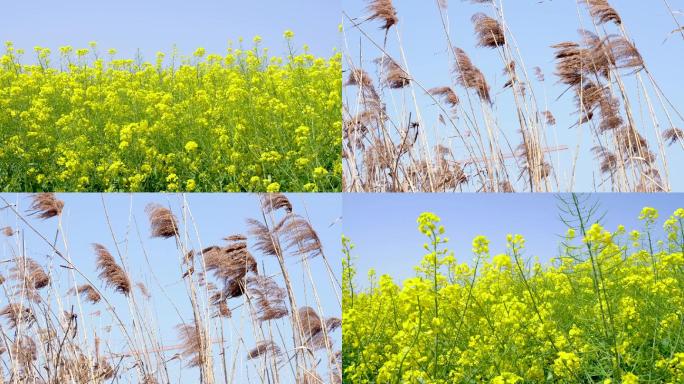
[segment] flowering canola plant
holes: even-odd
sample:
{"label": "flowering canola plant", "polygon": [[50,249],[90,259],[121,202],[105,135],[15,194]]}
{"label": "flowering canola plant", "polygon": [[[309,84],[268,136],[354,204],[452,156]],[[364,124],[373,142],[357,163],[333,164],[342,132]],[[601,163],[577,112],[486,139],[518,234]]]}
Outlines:
{"label": "flowering canola plant", "polygon": [[36,47],[37,64],[22,64],[23,51],[6,42],[5,54],[0,57],[0,156],[0,191],[339,191],[341,187],[341,58],[339,52],[328,58],[315,57],[305,45],[301,53],[295,53],[292,43],[294,33],[287,31],[284,36],[290,53],[285,58],[268,56],[268,49],[259,47],[260,37],[254,37],[252,49],[229,47],[225,55],[209,54],[201,47],[190,57],[158,53],[154,63],[118,58],[115,49],[102,55],[94,42],[89,48],[75,49],[67,45],[54,54],[49,48]]}
{"label": "flowering canola plant", "polygon": [[418,220],[418,228],[426,237],[425,254],[414,276],[398,284],[388,275],[377,277],[375,271],[369,271],[369,284],[360,291],[357,286],[350,239],[343,239],[343,354],[345,383],[640,383],[684,383],[684,209],[678,209],[664,222],[660,236],[657,210],[646,207],[641,213],[642,229],[628,233],[622,225],[612,232],[598,224],[577,226],[569,229],[561,244],[558,256],[546,265],[524,261],[525,241],[521,235],[508,235],[506,252],[491,256],[487,237],[479,236],[473,240],[473,262],[460,264],[445,246],[448,241],[436,215],[424,212]]}

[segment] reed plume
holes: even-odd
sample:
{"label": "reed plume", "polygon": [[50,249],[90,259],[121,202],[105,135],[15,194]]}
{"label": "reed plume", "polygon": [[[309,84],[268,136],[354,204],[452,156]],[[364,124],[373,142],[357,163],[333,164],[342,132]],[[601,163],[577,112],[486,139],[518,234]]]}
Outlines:
{"label": "reed plume", "polygon": [[428,93],[434,96],[438,96],[443,97],[446,102],[453,108],[457,107],[460,102],[459,98],[452,88],[447,86],[441,87],[435,87],[428,90]]}
{"label": "reed plume", "polygon": [[178,227],[176,218],[171,210],[158,204],[151,203],[146,206],[145,211],[147,212],[151,228],[151,236],[154,237],[168,238],[176,236],[178,233]]}
{"label": "reed plume", "polygon": [[282,255],[282,250],[276,229],[272,230],[259,221],[251,218],[246,220],[249,227],[248,233],[256,239],[254,247],[267,255],[273,256]]}
{"label": "reed plume", "polygon": [[281,349],[276,343],[271,340],[258,341],[255,347],[248,351],[247,358],[251,360],[261,356],[270,355],[275,356],[279,356],[281,353]]}
{"label": "reed plume", "polygon": [[378,62],[382,62],[384,67],[383,71],[385,75],[384,81],[387,86],[392,89],[399,89],[409,85],[410,83],[410,77],[406,71],[395,61],[388,57],[384,57],[381,59],[377,59]]}
{"label": "reed plume", "polygon": [[247,239],[247,237],[241,234],[233,234],[235,235],[231,235],[224,238],[224,240],[229,242],[246,241]]}
{"label": "reed plume", "polygon": [[483,74],[472,62],[463,49],[455,47],[454,51],[456,58],[456,64],[453,71],[457,74],[457,80],[459,84],[465,88],[472,89],[476,91],[481,100],[491,104],[490,88]]}
{"label": "reed plume", "polygon": [[8,226],[6,226],[0,229],[5,236],[10,237],[14,235],[15,233],[15,232],[12,227]]}
{"label": "reed plume", "polygon": [[18,303],[10,303],[3,308],[0,312],[0,317],[5,317],[9,323],[10,327],[16,329],[19,324],[24,324],[29,327],[35,324],[36,318],[33,312],[30,308]]}
{"label": "reed plume", "polygon": [[618,25],[622,24],[622,19],[616,10],[611,6],[607,0],[582,0],[582,2],[586,4],[592,17],[596,20],[597,24],[604,24],[609,22],[613,22]]}
{"label": "reed plume", "polygon": [[341,326],[341,320],[337,318],[330,318],[326,320],[319,316],[313,308],[309,307],[300,307],[298,312],[303,340],[305,345],[312,350],[322,349],[333,343],[327,334]]}
{"label": "reed plume", "polygon": [[321,255],[323,252],[322,244],[316,231],[308,220],[296,214],[289,214],[282,219],[277,227],[285,240],[287,249],[291,250],[293,255],[300,255],[311,258]]}
{"label": "reed plume", "polygon": [[676,127],[672,127],[672,128],[665,130],[662,134],[664,140],[670,145],[671,145],[679,141],[680,142],[684,140],[684,131]]}
{"label": "reed plume", "polygon": [[181,350],[181,354],[184,358],[188,358],[190,359],[186,366],[191,367],[199,367],[202,363],[202,342],[198,327],[194,324],[178,324],[176,327],[182,345]]}
{"label": "reed plume", "polygon": [[50,281],[50,278],[41,265],[31,258],[24,257],[17,259],[16,264],[12,269],[12,275],[16,280],[20,281],[22,285],[30,289],[41,289],[49,285]]}
{"label": "reed plume", "polygon": [[103,245],[95,243],[93,247],[96,253],[97,259],[96,263],[98,272],[100,271],[99,277],[105,281],[105,286],[112,287],[117,291],[127,296],[130,292],[131,288],[131,283],[126,273],[121,266],[117,264],[114,258],[108,250]]}
{"label": "reed plume", "polygon": [[475,13],[471,19],[475,28],[476,35],[478,39],[478,46],[483,47],[496,48],[505,44],[505,34],[502,27],[497,20],[488,16],[483,13]]}
{"label": "reed plume", "polygon": [[261,322],[281,318],[288,315],[288,311],[286,303],[287,294],[286,290],[282,288],[272,279],[266,276],[250,276],[247,281],[247,291],[251,300],[253,300],[258,320]]}
{"label": "reed plume", "polygon": [[396,10],[391,0],[370,0],[370,3],[366,10],[369,12],[368,20],[374,20],[378,19],[384,22],[384,24],[381,29],[389,30],[392,26],[398,23],[398,19]]}
{"label": "reed plume", "polygon": [[61,214],[64,206],[64,202],[58,199],[54,193],[39,193],[32,196],[32,203],[30,207],[31,215],[36,215],[40,218],[47,219]]}
{"label": "reed plume", "polygon": [[268,213],[275,211],[279,209],[284,209],[287,213],[292,212],[292,205],[289,200],[284,194],[280,193],[272,193],[268,194],[261,194],[262,208]]}
{"label": "reed plume", "polygon": [[68,293],[73,293],[81,295],[85,295],[85,297],[90,303],[95,304],[101,301],[102,298],[98,291],[90,284],[84,284],[79,286],[75,289],[72,288]]}

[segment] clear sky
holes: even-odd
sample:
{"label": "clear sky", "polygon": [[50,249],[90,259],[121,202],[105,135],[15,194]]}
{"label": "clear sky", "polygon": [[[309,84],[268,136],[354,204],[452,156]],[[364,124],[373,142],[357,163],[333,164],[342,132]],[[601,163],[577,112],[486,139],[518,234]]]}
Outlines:
{"label": "clear sky", "polygon": [[309,44],[314,54],[328,57],[339,42],[340,2],[312,0],[290,0],[240,1],[202,0],[193,1],[171,0],[136,0],[102,1],[72,0],[64,2],[37,0],[4,2],[0,41],[14,41],[17,48],[23,48],[30,52],[35,45],[52,48],[54,53],[59,46],[87,47],[88,42],[96,41],[103,52],[110,48],[117,48],[120,57],[132,57],[138,48],[147,60],[153,60],[157,51],[169,52],[176,43],[181,54],[190,55],[197,47],[204,47],[208,53],[224,53],[228,40],[236,41],[242,36],[250,47],[252,36],[259,35],[263,38],[262,46],[270,48],[272,54],[284,54],[287,48],[282,35],[287,28],[295,32],[295,45]]}
{"label": "clear sky", "polygon": [[[491,241],[490,248],[492,254],[506,252],[506,234],[522,234],[526,239],[526,257],[531,260],[537,257],[543,263],[557,256],[558,242],[568,228],[559,220],[558,199],[554,194],[465,194],[344,194],[344,232],[356,246],[354,253],[359,277],[358,282],[364,284],[368,270],[373,267],[378,274],[389,274],[399,281],[414,275],[413,266],[418,265],[425,252],[422,246],[427,239],[417,230],[416,218],[423,212],[432,212],[440,216],[446,229],[446,236],[450,238],[449,247],[459,262],[470,262],[472,258],[472,240],[475,236],[484,235]],[[593,194],[590,201],[599,201],[600,211],[606,214],[602,224],[609,230],[615,230],[620,223],[628,229],[642,229],[638,217],[643,206],[652,206],[660,211],[659,225],[678,208],[684,208],[684,194]]]}
{"label": "clear sky", "polygon": [[[528,71],[533,78],[533,67],[539,66],[546,75],[546,89],[536,84],[535,91],[541,111],[547,105],[558,121],[555,131],[550,128],[547,134],[550,147],[556,146],[555,134],[559,145],[567,145],[570,150],[555,153],[550,158],[557,170],[564,170],[558,177],[566,181],[576,144],[581,142],[576,190],[583,191],[595,190],[592,179],[597,168],[589,149],[594,146],[588,125],[581,129],[569,128],[577,122],[576,108],[571,92],[567,92],[558,100],[566,86],[556,84],[554,50],[549,46],[565,41],[579,41],[578,28],[594,29],[583,5],[578,8],[576,0],[503,0],[507,24],[514,35]],[[684,83],[679,69],[684,61],[684,42],[679,34],[669,34],[677,27],[662,1],[609,0],[621,15],[627,31],[634,40],[653,76],[672,103],[684,114]],[[435,0],[414,1],[410,0],[393,0],[400,21],[397,25],[412,76],[427,88],[452,85],[453,58],[447,51],[447,45]],[[510,139],[514,148],[520,141],[511,92],[502,88],[507,79],[502,76],[503,64],[496,50],[477,47],[471,16],[478,12],[493,13],[487,4],[472,4],[468,1],[450,0],[448,9],[449,27],[453,44],[464,49],[473,61],[484,73],[492,89],[498,123]],[[345,45],[357,66],[362,55],[364,68],[373,76],[376,72],[373,60],[381,56],[380,51],[353,29],[345,17]],[[368,0],[345,0],[343,10],[352,18],[381,46],[385,35],[380,21],[366,21]],[[434,139],[433,132],[439,131],[439,138],[455,137],[453,130],[447,130],[438,123],[437,114],[441,111],[417,88],[419,102],[428,134]],[[632,93],[631,98],[637,123],[652,143],[652,149],[657,149],[644,98]],[[667,151],[671,168],[671,185],[674,191],[684,191],[684,176],[674,165],[684,161],[684,149],[676,144]],[[401,110],[403,105],[414,106],[409,93],[403,97],[401,91],[393,91],[393,99],[388,98],[387,108],[390,113]],[[390,55],[400,61],[401,56],[397,43],[396,32],[392,28],[388,37],[387,49]],[[465,159],[462,144],[454,138],[452,145],[457,159]],[[640,86],[634,76],[625,76],[626,87],[633,90]],[[674,10],[684,10],[684,0],[670,0]],[[666,124],[667,118],[661,109],[657,114],[660,124]],[[684,121],[673,115],[675,126],[684,127]],[[456,92],[465,100],[463,88],[457,87]],[[650,92],[651,102],[657,103],[655,92]],[[608,25],[607,30],[616,34],[615,27]],[[459,121],[462,130],[465,122]],[[680,12],[680,23],[684,22]]]}
{"label": "clear sky", "polygon": [[[62,225],[72,262],[100,287],[130,327],[129,309],[122,295],[102,286],[95,269],[95,257],[91,244],[96,242],[105,245],[116,258],[116,247],[104,216],[103,197],[120,250],[128,260],[129,272],[133,281],[145,283],[152,296],[150,305],[153,315],[149,317],[151,326],[158,327],[162,345],[173,346],[179,343],[175,326],[185,321],[192,321],[188,295],[182,279],[175,242],[171,239],[150,238],[149,222],[143,208],[149,203],[154,202],[171,207],[179,219],[182,234],[187,227],[190,248],[199,249],[212,245],[224,245],[223,237],[238,233],[247,234],[246,218],[261,218],[258,196],[253,194],[187,194],[187,226],[183,222],[182,195],[168,194],[140,194],[57,194],[65,202]],[[296,213],[308,217],[320,237],[334,274],[340,275],[339,253],[341,230],[341,199],[337,194],[288,194]],[[229,360],[238,356],[236,383],[254,379],[255,363],[246,359],[246,351],[255,345],[247,311],[242,311],[242,298],[229,300],[229,306],[233,311],[233,319],[224,320]],[[20,230],[25,236],[26,254],[45,266],[53,264],[56,277],[52,280],[58,292],[65,293],[70,287],[65,271],[57,266],[62,260],[49,258],[50,250],[32,231],[18,221],[10,209],[1,209],[0,214],[0,228],[8,225]],[[309,262],[325,317],[341,317],[341,308],[322,259],[318,256]],[[79,329],[99,328],[98,334],[110,342],[112,352],[126,351],[120,332],[114,327],[111,334],[104,333],[101,327],[112,324],[103,302],[93,305],[85,305]],[[299,306],[309,305],[317,308],[308,276],[297,257],[286,261]],[[0,235],[0,275],[9,276],[10,263],[4,262],[13,258],[17,251],[18,234],[10,238]],[[262,274],[271,275],[283,286],[277,261],[252,249]],[[172,376],[182,382],[197,382],[197,371],[193,369],[182,369],[178,360],[172,360],[169,364]],[[28,221],[51,241],[55,236],[58,221],[54,218],[43,221],[29,216]],[[17,205],[19,211],[24,215],[31,201],[27,194],[1,194],[4,198]],[[284,340],[289,340],[288,321],[286,317],[275,322],[283,333]],[[75,303],[71,295],[63,295],[65,308]],[[66,254],[64,242],[59,238],[56,246]],[[6,296],[0,297],[0,307],[6,306]],[[193,215],[195,226],[190,223],[188,211]],[[167,357],[173,356],[179,350],[169,350]],[[149,265],[145,260],[143,246],[149,259]],[[334,338],[339,349],[339,333]],[[100,316],[91,315],[98,310],[102,311]],[[244,338],[244,344],[238,343],[238,337]],[[144,302],[138,293],[136,301]],[[285,345],[283,349],[291,349],[291,345]],[[216,359],[217,374],[220,365]],[[287,368],[282,375],[288,377]],[[217,348],[214,356],[219,357]]]}

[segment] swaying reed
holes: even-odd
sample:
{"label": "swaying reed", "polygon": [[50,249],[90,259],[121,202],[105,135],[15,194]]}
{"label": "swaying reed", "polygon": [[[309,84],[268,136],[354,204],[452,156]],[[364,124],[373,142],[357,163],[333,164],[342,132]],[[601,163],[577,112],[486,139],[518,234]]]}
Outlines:
{"label": "swaying reed", "polygon": [[457,107],[460,102],[460,99],[452,88],[447,86],[437,87],[429,89],[428,91],[431,95],[444,97],[445,101],[453,108]]}
{"label": "swaying reed", "polygon": [[396,10],[393,5],[392,0],[372,0],[369,5],[367,9],[370,14],[368,17],[369,20],[373,20],[378,19],[384,22],[382,29],[388,30],[394,25],[398,23],[398,19]]}
{"label": "swaying reed", "polygon": [[90,303],[95,304],[101,301],[102,298],[100,294],[92,285],[88,284],[79,285],[74,291],[73,287],[68,293],[75,293],[81,295],[85,295],[85,297]]}
{"label": "swaying reed", "polygon": [[476,91],[481,100],[491,104],[490,88],[483,73],[474,65],[463,49],[455,47],[453,50],[456,56],[456,64],[454,67],[454,72],[456,73],[458,83],[465,88],[469,88]]}
{"label": "swaying reed", "polygon": [[[0,308],[0,325],[4,339],[0,344],[0,383],[89,383],[132,382],[150,384],[189,381],[213,384],[221,382],[286,383],[339,383],[340,369],[336,364],[336,338],[341,322],[337,317],[324,317],[323,305],[339,286],[333,274],[326,276],[312,269],[312,264],[329,271],[321,239],[309,221],[296,213],[290,198],[284,194],[260,195],[254,207],[261,220],[249,219],[246,235],[238,233],[224,237],[225,243],[202,247],[200,236],[179,236],[178,228],[198,228],[193,221],[180,223],[170,209],[154,204],[145,207],[145,216],[149,219],[152,237],[174,238],[176,242],[157,245],[163,247],[177,247],[178,274],[169,274],[166,266],[157,269],[158,263],[172,260],[146,248],[142,234],[137,230],[141,248],[136,251],[130,238],[117,238],[117,234],[137,231],[119,231],[102,201],[116,251],[114,255],[102,244],[92,244],[95,258],[88,271],[82,270],[68,250],[78,248],[73,239],[67,239],[61,223],[53,223],[61,237],[54,242],[31,225],[26,215],[0,198],[17,217],[16,238],[4,238],[3,247],[11,257],[7,259],[7,278],[0,276],[6,302]],[[54,194],[40,199],[42,205],[33,205],[34,220],[41,219],[43,210],[59,201]],[[175,343],[160,336],[168,318],[176,318]],[[160,296],[171,301],[163,312],[154,306]],[[188,204],[183,201],[184,219],[193,217]],[[331,287],[324,287],[327,278]]]}
{"label": "swaying reed", "polygon": [[147,205],[146,210],[150,222],[151,230],[151,236],[154,237],[168,238],[176,236],[178,233],[178,227],[176,218],[171,210],[158,204],[151,203]]}
{"label": "swaying reed", "polygon": [[[411,55],[399,30],[395,27],[396,38],[387,30],[399,22],[401,16],[394,7],[401,2],[367,0],[367,20],[344,14],[352,30],[346,32],[347,66],[343,84],[346,102],[343,106],[343,189],[354,192],[438,192],[445,191],[510,192],[516,191],[547,192],[577,188],[576,183],[603,191],[670,190],[670,175],[667,146],[684,143],[674,120],[683,116],[655,80],[633,38],[628,35],[618,11],[607,0],[576,0],[585,5],[592,24],[588,29],[580,29],[577,41],[549,42],[555,58],[555,74],[559,81],[558,100],[549,100],[545,73],[539,66],[528,66],[504,11],[507,1],[470,0],[484,9],[470,18],[474,28],[475,46],[492,50],[475,56],[459,36],[452,35],[453,16],[462,14],[440,1],[425,4],[435,8],[439,16],[435,23],[426,20],[420,37],[431,29],[443,39],[422,38],[418,44],[430,46],[435,55],[443,55],[450,68],[436,84],[426,84],[408,67],[423,69],[433,58]],[[498,60],[503,67],[503,75],[484,73],[485,66],[474,65],[487,57]],[[577,108],[566,117],[551,113],[550,103],[574,102]],[[589,133],[591,145],[582,145],[587,139],[578,132],[578,144],[559,142],[573,136],[557,134],[566,128]],[[594,172],[578,165],[587,157],[593,158]],[[382,22],[380,32],[369,30],[366,20]],[[509,1],[511,6],[523,8],[531,5]]]}
{"label": "swaying reed", "polygon": [[180,324],[176,326],[178,337],[181,341],[182,345],[181,350],[181,355],[185,358],[190,360],[185,365],[189,367],[199,367],[202,363],[202,346],[201,337],[198,331],[198,326],[195,324]]}
{"label": "swaying reed", "polygon": [[591,14],[596,20],[598,24],[603,24],[609,22],[613,22],[618,25],[622,23],[622,21],[619,15],[615,9],[609,4],[607,0],[582,0],[588,7]]}
{"label": "swaying reed", "polygon": [[289,200],[284,194],[280,193],[275,193],[271,194],[261,194],[262,205],[263,209],[268,213],[281,209],[283,209],[288,213],[292,212],[292,205]]}
{"label": "swaying reed", "polygon": [[31,258],[26,257],[18,259],[16,265],[11,268],[13,277],[18,281],[20,281],[23,286],[30,289],[41,289],[46,287],[50,282],[50,278],[41,265]]}
{"label": "swaying reed", "polygon": [[269,354],[273,356],[278,357],[281,353],[281,349],[276,343],[271,340],[265,340],[257,342],[256,346],[249,351],[247,355],[247,359],[252,359]]}
{"label": "swaying reed", "polygon": [[281,288],[274,280],[266,276],[250,276],[247,281],[247,290],[253,303],[258,318],[260,322],[271,320],[278,319],[288,315],[288,311],[286,303],[287,294],[285,289]]}
{"label": "swaying reed", "polygon": [[60,215],[64,206],[64,202],[56,198],[55,193],[39,193],[32,196],[32,204],[29,209],[32,211],[31,214],[36,214],[39,218],[46,219]]}
{"label": "swaying reed", "polygon": [[476,34],[478,38],[478,46],[483,47],[496,48],[505,44],[505,34],[498,20],[490,17],[483,13],[476,13],[471,19],[475,27]]}
{"label": "swaying reed", "polygon": [[19,324],[23,324],[29,328],[35,321],[35,317],[32,310],[30,308],[18,303],[10,303],[3,308],[0,312],[0,317],[5,317],[9,323],[11,328],[16,329]]}
{"label": "swaying reed", "polygon": [[131,290],[131,283],[126,273],[121,266],[119,266],[111,254],[103,245],[95,243],[93,245],[97,258],[97,268],[100,272],[99,277],[104,280],[106,285],[125,295],[129,294]]}

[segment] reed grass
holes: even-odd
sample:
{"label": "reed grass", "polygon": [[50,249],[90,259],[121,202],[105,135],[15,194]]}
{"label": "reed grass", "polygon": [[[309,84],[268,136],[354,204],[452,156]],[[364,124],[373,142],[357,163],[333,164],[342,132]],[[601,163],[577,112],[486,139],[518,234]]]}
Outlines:
{"label": "reed grass", "polygon": [[[82,209],[78,204],[67,205],[55,194],[43,193],[34,195],[18,195],[15,203],[6,195],[0,195],[2,217],[8,224],[2,234],[3,256],[0,266],[0,286],[3,298],[0,307],[0,383],[170,383],[181,382],[222,383],[342,383],[339,338],[340,318],[325,315],[341,308],[324,308],[323,302],[330,303],[329,293],[340,288],[333,276],[312,275],[313,264],[327,264],[322,242],[308,218],[284,194],[260,195],[254,197],[262,218],[247,220],[244,234],[227,234],[222,245],[202,246],[202,223],[196,222],[186,196],[179,196],[179,205],[152,203],[145,208],[146,219],[139,222],[134,213],[131,194],[129,212],[109,212],[106,196],[101,196],[103,213],[91,212],[93,219],[106,222],[109,232],[100,233],[98,239],[89,239],[63,225],[63,215]],[[93,243],[90,266],[80,256],[78,265],[72,258],[73,243]],[[168,243],[167,249],[177,254],[149,255],[150,242]],[[178,276],[160,273],[159,263],[177,263]],[[174,319],[177,324],[174,332],[163,326]],[[168,288],[174,285],[185,287],[174,293]],[[27,198],[31,201],[27,208],[21,208]],[[267,261],[273,257],[279,259],[277,264]],[[243,221],[239,216],[225,219]]]}
{"label": "reed grass", "polygon": [[[575,111],[573,115],[560,116],[549,109],[547,77],[539,67],[528,64],[507,18],[506,7],[535,6],[503,0],[471,0],[480,10],[471,17],[475,46],[467,47],[463,36],[454,37],[449,17],[462,15],[463,6],[438,0],[425,2],[423,7],[435,9],[438,19],[421,21],[420,25],[434,30],[433,39],[425,39],[424,44],[436,51],[446,47],[451,72],[443,72],[443,84],[430,84],[414,75],[408,64],[415,66],[431,59],[411,54],[402,39],[401,23],[414,15],[401,13],[401,0],[367,0],[368,7],[358,15],[344,12],[345,38],[343,158],[345,191],[362,192],[476,191],[481,192],[546,192],[576,190],[578,177],[594,191],[619,191],[658,192],[671,190],[672,166],[669,161],[671,154],[684,148],[681,113],[656,81],[636,40],[628,31],[618,9],[606,0],[576,0],[579,34],[577,40],[558,42],[550,33],[548,44],[554,51],[556,67],[554,77],[561,86],[554,99]],[[498,90],[490,80],[496,75],[483,71],[471,55],[477,49],[493,51],[487,57],[503,67],[503,86]],[[558,142],[559,120],[578,132],[577,142]],[[679,27],[675,14],[668,2],[663,2]],[[562,162],[559,152],[569,151]],[[379,26],[381,33],[372,31]]]}

